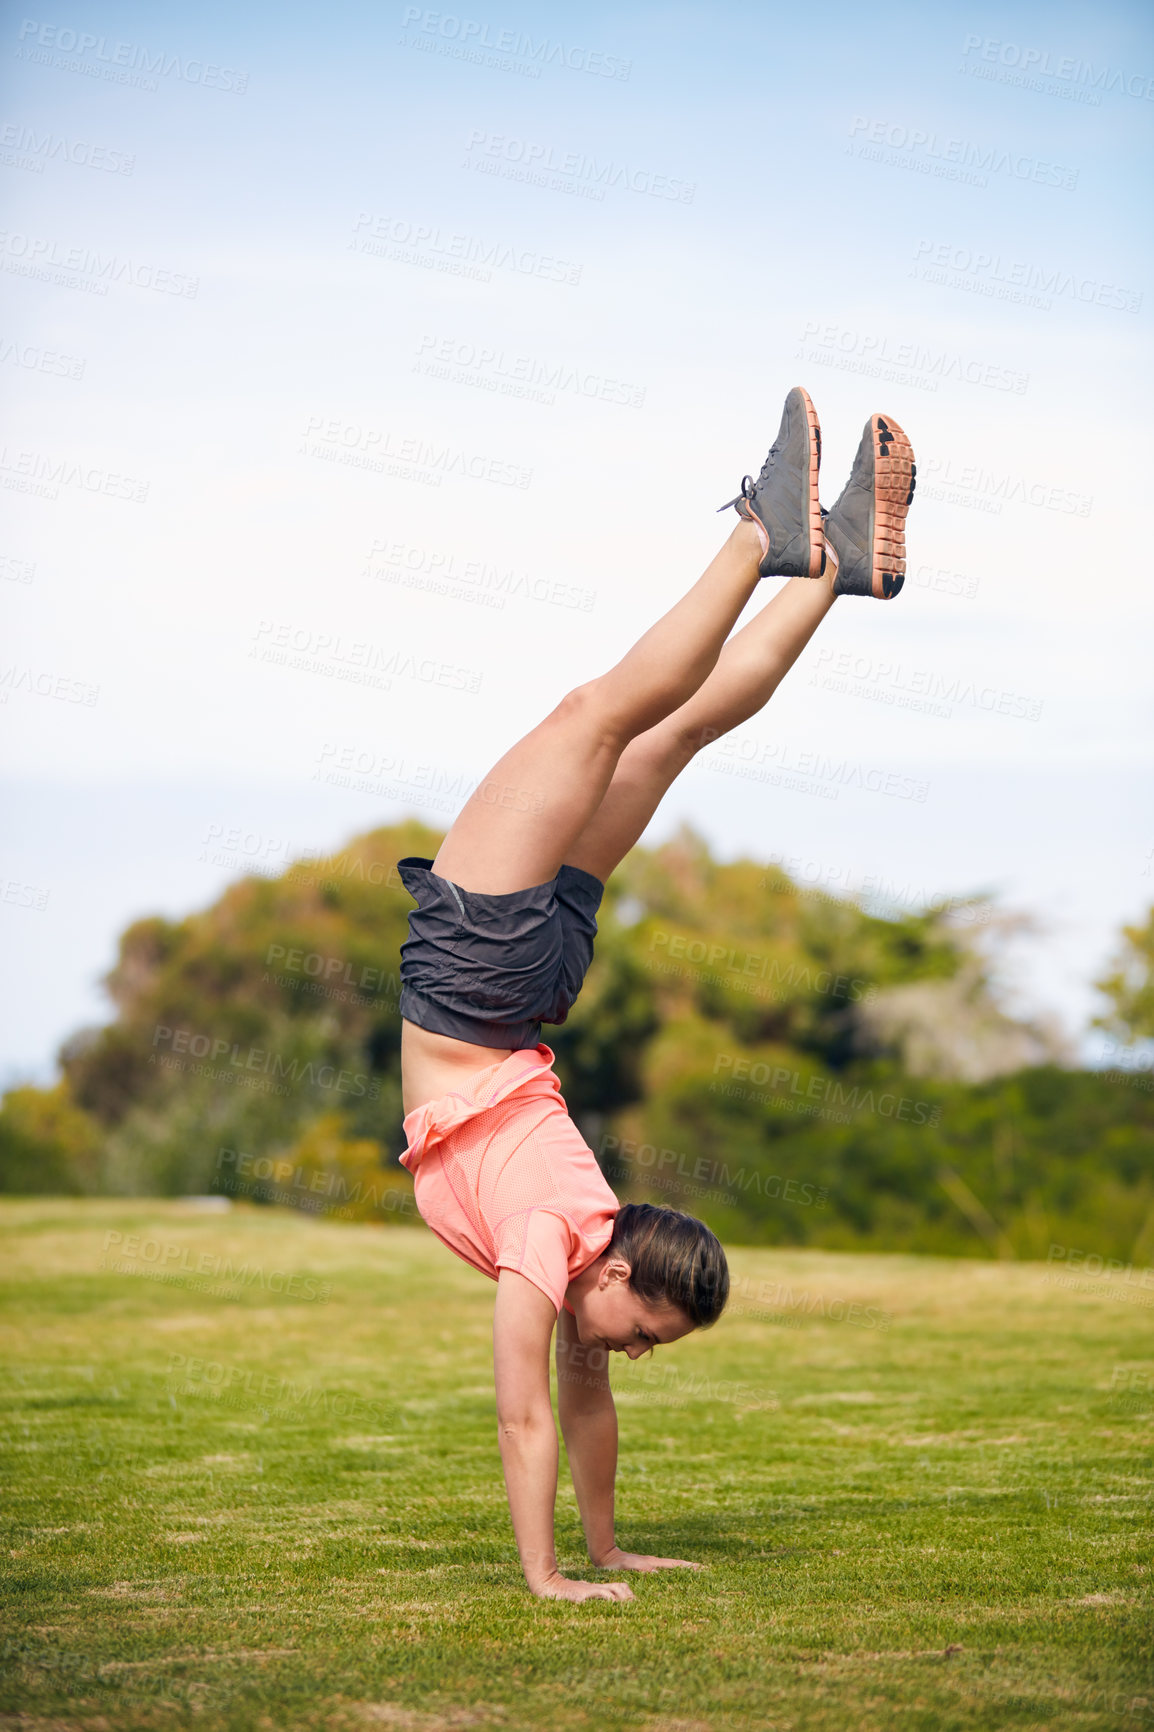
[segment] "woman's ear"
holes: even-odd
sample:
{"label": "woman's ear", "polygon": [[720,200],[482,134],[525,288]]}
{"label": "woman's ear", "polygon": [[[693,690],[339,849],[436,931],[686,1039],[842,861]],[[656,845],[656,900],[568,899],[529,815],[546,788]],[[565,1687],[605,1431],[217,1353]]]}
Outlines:
{"label": "woman's ear", "polygon": [[612,1284],[628,1282],[632,1272],[630,1264],[622,1257],[615,1255],[611,1258],[607,1257],[601,1268],[598,1280],[598,1288],[603,1291]]}

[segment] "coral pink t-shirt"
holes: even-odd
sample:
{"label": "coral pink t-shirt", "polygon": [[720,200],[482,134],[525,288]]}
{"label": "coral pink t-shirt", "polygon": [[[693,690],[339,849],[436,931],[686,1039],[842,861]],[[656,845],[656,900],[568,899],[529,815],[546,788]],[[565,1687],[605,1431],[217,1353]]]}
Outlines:
{"label": "coral pink t-shirt", "polygon": [[412,1111],[403,1121],[408,1146],[400,1161],[413,1174],[417,1208],[433,1232],[463,1260],[495,1280],[499,1269],[513,1269],[534,1283],[560,1311],[569,1282],[590,1265],[608,1245],[620,1205],[568,1113],[552,1066],[555,1054],[542,1043],[472,1075],[462,1088]]}

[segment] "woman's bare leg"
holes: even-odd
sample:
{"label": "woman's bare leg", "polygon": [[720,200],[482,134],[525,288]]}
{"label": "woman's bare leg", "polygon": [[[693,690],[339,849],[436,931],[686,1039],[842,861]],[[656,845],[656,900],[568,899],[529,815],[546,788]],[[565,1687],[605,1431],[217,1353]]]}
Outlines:
{"label": "woman's bare leg", "polygon": [[752,524],[740,521],[701,579],[609,672],[569,693],[556,710],[504,755],[459,813],[434,862],[434,871],[469,890],[501,895],[552,880],[563,863],[572,862],[573,846],[591,821],[609,787],[622,752],[635,736],[646,733],[685,704],[710,676],[732,628],[757,585],[763,543]]}
{"label": "woman's bare leg", "polygon": [[790,581],[747,626],[730,638],[708,678],[681,707],[632,740],[621,755],[606,795],[564,860],[605,880],[643,833],[668,788],[699,750],[761,710],[835,601],[828,581],[795,578]]}

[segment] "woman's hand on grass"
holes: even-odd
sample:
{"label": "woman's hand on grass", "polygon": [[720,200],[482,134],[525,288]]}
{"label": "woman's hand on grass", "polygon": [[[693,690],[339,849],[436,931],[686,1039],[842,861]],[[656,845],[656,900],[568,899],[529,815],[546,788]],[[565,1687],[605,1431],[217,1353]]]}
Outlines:
{"label": "woman's hand on grass", "polygon": [[591,1599],[602,1599],[621,1602],[633,1600],[635,1596],[629,1586],[623,1582],[597,1583],[566,1578],[557,1572],[532,1589],[537,1597],[579,1602]]}
{"label": "woman's hand on grass", "polygon": [[595,1559],[596,1567],[610,1569],[628,1569],[647,1572],[670,1568],[682,1568],[697,1570],[702,1567],[699,1563],[688,1561],[623,1551],[620,1547],[614,1546],[608,1553]]}

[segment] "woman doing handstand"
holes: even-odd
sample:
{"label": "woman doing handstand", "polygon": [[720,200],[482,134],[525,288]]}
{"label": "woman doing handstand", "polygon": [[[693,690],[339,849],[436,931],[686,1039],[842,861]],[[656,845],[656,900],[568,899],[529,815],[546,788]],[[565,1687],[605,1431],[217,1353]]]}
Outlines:
{"label": "woman doing handstand", "polygon": [[[809,396],[797,387],[787,396],[781,427],[756,483],[746,476],[734,505],[740,520],[700,580],[606,673],[577,688],[500,760],[458,815],[434,860],[404,859],[399,874],[417,903],[402,952],[403,1082],[408,1166],[422,1217],[451,1250],[496,1281],[494,1357],[499,1443],[514,1531],[527,1584],[541,1598],[631,1600],[626,1583],[577,1581],[559,1574],[553,1542],[558,1448],[549,1392],[548,1347],[556,1325],[559,1416],[591,1562],[596,1568],[642,1571],[693,1564],[620,1550],[613,1526],[618,1427],[606,1368],[609,1351],[634,1357],[718,1320],[730,1282],[723,1249],[704,1223],[672,1209],[619,1203],[566,1110],[540,1024],[564,1022],[589,965],[604,882],[647,827],[665,792],[698,750],[761,710],[839,595],[895,596],[904,578],[904,525],[916,475],[910,443],[892,418],[870,416],[844,493],[828,515],[818,502],[821,431]],[[762,576],[792,579],[747,626],[729,636]]]}

